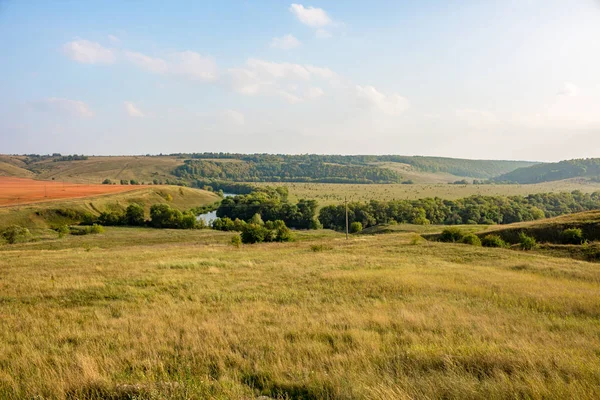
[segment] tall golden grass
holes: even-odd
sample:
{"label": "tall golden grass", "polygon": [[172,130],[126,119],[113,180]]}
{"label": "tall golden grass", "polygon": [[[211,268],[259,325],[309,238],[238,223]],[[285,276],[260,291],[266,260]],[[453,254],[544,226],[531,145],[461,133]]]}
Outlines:
{"label": "tall golden grass", "polygon": [[168,235],[169,231],[141,230],[137,242],[133,230],[111,228],[102,236],[109,247],[86,245],[76,236],[55,242],[0,246],[0,398],[90,399],[95,398],[253,398],[264,395],[274,398],[307,399],[522,398],[600,398],[600,269],[594,264],[501,249],[413,241],[411,234],[363,236],[346,241],[340,235],[329,233],[288,244],[229,246],[229,234],[204,232],[170,243],[151,242],[151,235]]}

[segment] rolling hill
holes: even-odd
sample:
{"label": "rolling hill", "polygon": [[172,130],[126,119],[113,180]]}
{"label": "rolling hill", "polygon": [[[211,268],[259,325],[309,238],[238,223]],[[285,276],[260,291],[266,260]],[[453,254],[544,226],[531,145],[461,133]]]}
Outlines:
{"label": "rolling hill", "polygon": [[510,182],[524,184],[528,184],[555,181],[573,178],[600,178],[600,158],[591,158],[589,159],[578,159],[562,161],[555,163],[544,163],[516,169],[512,171],[493,178],[494,181],[501,182]]}
{"label": "rolling hill", "polygon": [[339,155],[287,155],[208,153],[192,153],[163,156],[79,156],[72,157],[57,155],[42,156],[38,155],[0,156],[0,175],[62,181],[78,183],[99,183],[106,179],[116,181],[133,179],[147,183],[194,183],[198,180],[219,180],[243,182],[318,182],[341,183],[399,183],[407,180],[416,183],[445,183],[466,178],[486,179],[507,173],[518,168],[533,166],[534,162],[485,160],[471,160],[433,157],[384,155],[380,156],[366,155],[343,156]]}

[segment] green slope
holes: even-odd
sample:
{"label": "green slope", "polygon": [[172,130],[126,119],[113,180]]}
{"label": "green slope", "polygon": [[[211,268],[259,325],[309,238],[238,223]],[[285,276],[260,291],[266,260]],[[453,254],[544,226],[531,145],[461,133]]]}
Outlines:
{"label": "green slope", "polygon": [[549,163],[539,164],[524,168],[520,168],[502,175],[495,177],[494,180],[500,182],[505,181],[526,184],[555,181],[573,178],[600,178],[600,158],[592,158],[588,159],[580,159],[568,160],[555,163]]}

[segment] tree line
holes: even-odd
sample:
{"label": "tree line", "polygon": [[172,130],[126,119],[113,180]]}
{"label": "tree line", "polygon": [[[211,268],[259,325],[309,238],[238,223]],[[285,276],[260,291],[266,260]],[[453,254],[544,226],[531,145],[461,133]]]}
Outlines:
{"label": "tree line", "polygon": [[183,165],[176,168],[173,173],[178,177],[184,179],[210,179],[243,182],[307,182],[330,183],[400,183],[401,175],[389,169],[366,165],[345,165],[329,163],[321,161],[282,161],[270,158],[265,159],[233,161],[199,160],[193,159],[185,160]]}
{"label": "tree line", "polygon": [[[366,203],[354,202],[348,204],[348,218],[350,223],[357,221],[365,227],[394,222],[416,224],[443,224],[448,225],[471,224],[503,224],[547,218],[559,215],[596,209],[600,209],[600,192],[585,194],[579,191],[568,193],[556,193],[536,194],[525,196],[486,196],[476,195],[456,200],[446,200],[438,198],[428,198],[416,200],[371,201]],[[324,228],[339,230],[344,230],[346,221],[345,212],[345,206],[341,204],[323,207],[320,211],[318,219]]]}

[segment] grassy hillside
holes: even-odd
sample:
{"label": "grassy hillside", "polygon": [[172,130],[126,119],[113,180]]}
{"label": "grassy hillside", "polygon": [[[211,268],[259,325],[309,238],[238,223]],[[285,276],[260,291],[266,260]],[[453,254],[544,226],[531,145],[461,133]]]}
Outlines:
{"label": "grassy hillside", "polygon": [[90,157],[86,160],[55,162],[51,160],[46,160],[29,165],[30,169],[41,179],[51,179],[82,183],[100,183],[105,179],[110,179],[114,181],[135,179],[141,182],[151,182],[155,179],[163,182],[167,180],[174,181],[178,179],[171,172],[184,161],[175,157],[115,156],[113,157]]}
{"label": "grassy hillside", "polygon": [[579,190],[585,193],[591,193],[600,190],[600,182],[571,180],[560,181],[529,185],[460,185],[438,184],[415,184],[411,185],[393,184],[372,184],[368,185],[352,184],[291,183],[255,183],[254,185],[261,187],[268,186],[288,186],[290,198],[293,202],[301,198],[318,200],[320,206],[335,204],[340,204],[346,198],[350,201],[368,201],[372,200],[387,201],[396,199],[401,200],[407,199],[411,200],[432,197],[438,197],[452,200],[467,197],[473,195],[498,196],[525,195],[538,193],[569,192]]}
{"label": "grassy hillside", "polygon": [[17,156],[0,155],[0,176],[9,176],[14,177],[29,178],[34,176],[34,173],[26,169],[27,164],[23,162],[21,158]]}
{"label": "grassy hillside", "polygon": [[436,243],[410,244],[411,235],[399,234],[364,236],[345,241],[342,235],[331,233],[289,244],[265,244],[235,248],[228,244],[232,234],[206,231],[175,232],[178,243],[171,240],[171,230],[108,228],[106,234],[0,247],[0,344],[0,397],[5,398],[207,398],[255,398],[260,395],[289,399],[536,398],[600,398],[600,366],[597,361],[600,344],[600,272],[597,265],[499,249]]}
{"label": "grassy hillside", "polygon": [[[166,156],[147,156],[77,157],[82,159],[67,161],[68,157],[50,156],[0,156],[0,173],[11,176],[34,176],[40,179],[51,179],[82,183],[101,183],[104,179],[119,180],[124,179],[128,180],[173,182],[182,179],[192,182],[198,179],[214,179],[234,181],[290,181],[352,182],[367,181],[385,183],[412,180],[418,183],[441,183],[450,182],[468,177],[481,179],[499,175],[521,167],[534,165],[530,162],[483,160],[471,160],[431,157],[386,156],[292,155],[247,154],[204,153]],[[193,160],[190,167],[184,166],[184,160]],[[8,167],[3,164],[10,164],[17,168]]]}
{"label": "grassy hillside", "polygon": [[531,236],[535,236],[539,242],[561,243],[561,234],[565,229],[572,228],[579,228],[583,231],[584,238],[590,241],[600,241],[600,210],[593,211],[583,212],[535,221],[511,224],[506,226],[495,226],[488,229],[487,233],[497,234],[510,243],[518,243],[519,239],[518,237],[520,232],[524,232]]}
{"label": "grassy hillside", "polygon": [[557,163],[547,163],[535,165],[524,168],[520,168],[494,178],[495,181],[505,181],[526,184],[555,181],[572,178],[593,178],[600,179],[600,159],[596,158],[594,159],[579,159],[562,161]]}
{"label": "grassy hillside", "polygon": [[[211,204],[220,199],[216,194],[202,190],[182,187],[160,185],[155,187],[145,188],[124,193],[115,194],[78,199],[62,200],[26,205],[18,207],[0,207],[0,228],[15,224],[34,230],[41,230],[56,227],[73,222],[74,218],[69,216],[72,211],[79,214],[88,212],[98,216],[100,212],[117,208],[122,209],[133,203],[144,205],[147,215],[152,204],[166,203],[182,211],[188,210],[194,207]],[[170,195],[171,200],[166,200]]]}

